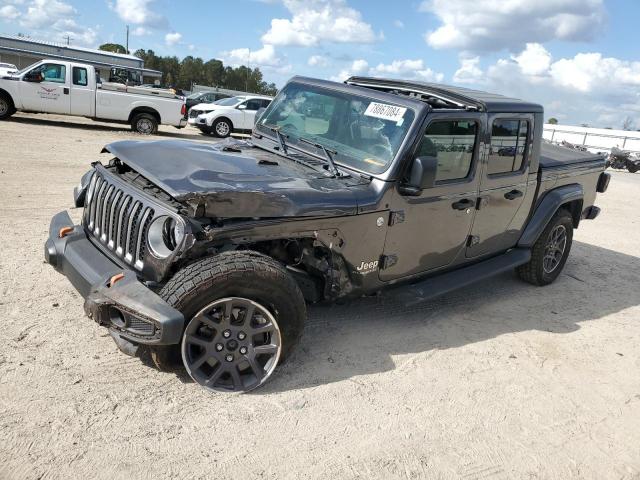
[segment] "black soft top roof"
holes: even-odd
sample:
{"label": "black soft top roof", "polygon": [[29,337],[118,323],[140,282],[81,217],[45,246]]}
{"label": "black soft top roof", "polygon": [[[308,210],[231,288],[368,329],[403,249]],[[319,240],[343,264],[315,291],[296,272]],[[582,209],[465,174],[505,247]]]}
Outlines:
{"label": "black soft top roof", "polygon": [[475,107],[482,111],[500,113],[544,113],[541,105],[482,91],[439,84],[417,81],[410,81],[369,77],[351,77],[344,83],[372,88],[395,88],[401,90],[428,93],[440,96],[460,103],[466,106]]}

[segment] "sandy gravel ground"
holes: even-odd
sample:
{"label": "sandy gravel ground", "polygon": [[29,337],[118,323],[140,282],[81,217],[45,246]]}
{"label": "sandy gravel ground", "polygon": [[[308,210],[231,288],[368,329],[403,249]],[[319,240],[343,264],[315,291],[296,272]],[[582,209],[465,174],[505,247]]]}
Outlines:
{"label": "sandy gravel ground", "polygon": [[[107,332],[83,316],[81,298],[61,275],[43,262],[43,246],[51,215],[70,206],[72,188],[106,142],[137,137],[124,127],[56,117],[17,115],[14,120],[0,125],[0,479],[260,478],[393,479],[444,478],[486,479],[543,478],[639,479],[640,475],[640,225],[638,210],[640,175],[614,172],[610,190],[597,201],[604,211],[598,220],[581,224],[567,268],[553,287],[534,288],[508,274],[426,304],[408,308],[392,298],[358,300],[347,305],[312,307],[303,343],[293,358],[264,389],[245,395],[208,394],[181,374],[161,373],[119,352]],[[179,131],[162,127],[162,136],[208,140],[190,129]]]}

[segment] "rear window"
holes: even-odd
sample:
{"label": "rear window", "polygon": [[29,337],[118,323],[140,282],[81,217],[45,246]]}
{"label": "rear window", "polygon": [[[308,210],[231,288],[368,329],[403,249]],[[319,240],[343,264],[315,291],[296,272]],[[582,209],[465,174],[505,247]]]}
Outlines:
{"label": "rear window", "polygon": [[73,84],[80,86],[87,86],[88,84],[87,73],[87,69],[79,67],[73,67]]}
{"label": "rear window", "polygon": [[499,119],[494,121],[492,128],[492,134],[488,168],[488,175],[501,174],[520,171],[525,163],[527,141],[529,129],[529,122],[525,120],[509,119]]}

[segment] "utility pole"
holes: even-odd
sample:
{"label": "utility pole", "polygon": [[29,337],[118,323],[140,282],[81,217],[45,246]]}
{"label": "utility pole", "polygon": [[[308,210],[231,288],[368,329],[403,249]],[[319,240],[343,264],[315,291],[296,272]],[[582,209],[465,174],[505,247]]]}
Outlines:
{"label": "utility pole", "polygon": [[70,44],[70,41],[71,39],[69,35],[65,35],[67,36],[63,36],[63,39],[67,40],[66,41],[67,46],[71,45]]}
{"label": "utility pole", "polygon": [[129,25],[126,25],[126,53],[129,54]]}

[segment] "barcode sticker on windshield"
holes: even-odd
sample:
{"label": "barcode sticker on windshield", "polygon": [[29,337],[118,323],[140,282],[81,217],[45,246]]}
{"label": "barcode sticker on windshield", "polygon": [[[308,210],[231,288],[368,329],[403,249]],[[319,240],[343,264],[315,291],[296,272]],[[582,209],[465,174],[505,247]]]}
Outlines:
{"label": "barcode sticker on windshield", "polygon": [[371,102],[364,113],[364,115],[381,119],[393,121],[398,123],[402,121],[407,108],[399,107],[391,105]]}

